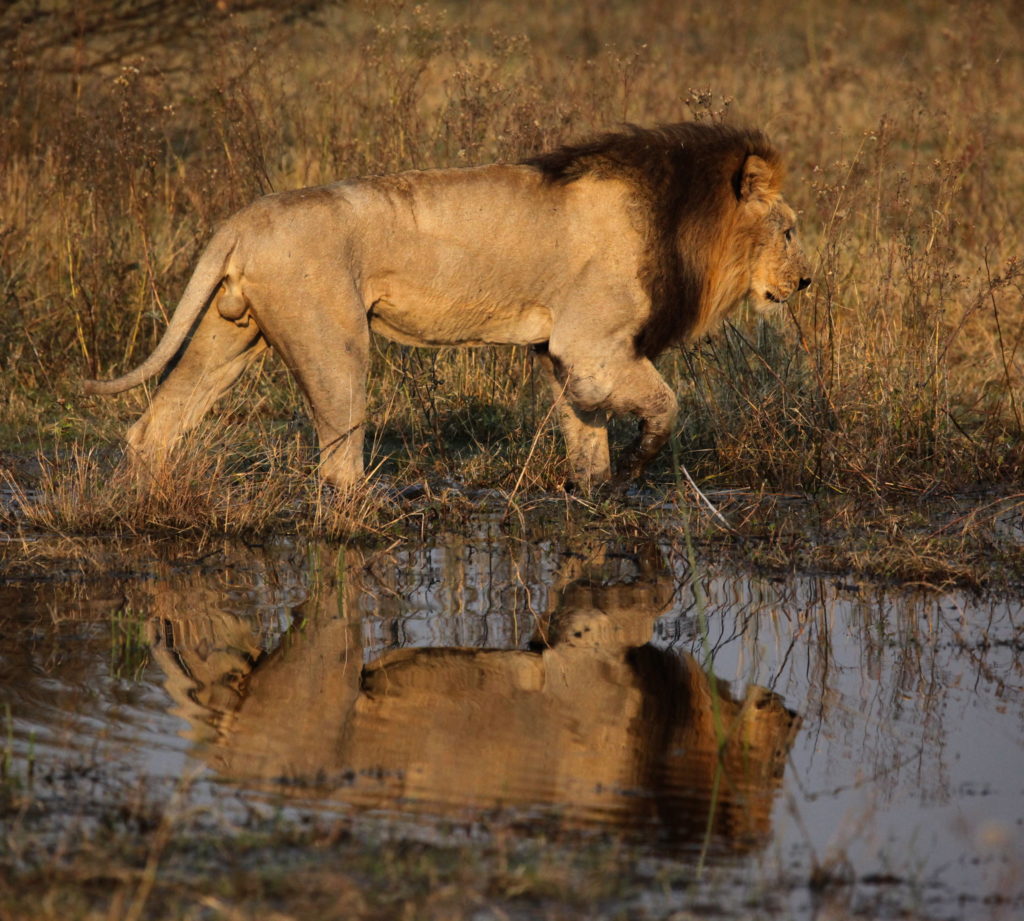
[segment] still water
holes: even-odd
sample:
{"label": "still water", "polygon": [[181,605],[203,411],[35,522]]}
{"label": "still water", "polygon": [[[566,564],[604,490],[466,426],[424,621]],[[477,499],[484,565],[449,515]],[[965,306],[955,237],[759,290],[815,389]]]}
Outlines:
{"label": "still water", "polygon": [[[1024,605],[1018,600],[889,588],[814,576],[761,577],[724,569],[679,547],[509,539],[484,521],[475,535],[371,550],[285,541],[260,547],[176,548],[144,563],[110,562],[103,575],[20,576],[0,582],[0,697],[9,762],[69,765],[85,778],[77,788],[83,801],[104,796],[115,776],[121,788],[187,779],[204,803],[270,803],[291,813],[333,813],[385,824],[412,839],[441,840],[459,825],[529,837],[542,831],[620,838],[653,859],[696,867],[716,884],[716,913],[747,918],[744,908],[770,891],[779,917],[909,916],[924,918],[1024,918]],[[630,909],[630,917],[667,917],[687,899],[654,889]],[[810,880],[830,882],[821,896]]]}

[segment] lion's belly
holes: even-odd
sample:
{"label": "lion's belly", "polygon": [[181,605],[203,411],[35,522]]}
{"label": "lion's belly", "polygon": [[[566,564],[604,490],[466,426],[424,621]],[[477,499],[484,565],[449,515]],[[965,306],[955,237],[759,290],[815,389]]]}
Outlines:
{"label": "lion's belly", "polygon": [[550,309],[539,303],[504,304],[463,302],[440,305],[431,299],[414,298],[398,300],[388,297],[382,297],[373,302],[369,315],[371,330],[403,344],[421,346],[505,344],[533,344],[547,341],[552,327],[552,315]]}

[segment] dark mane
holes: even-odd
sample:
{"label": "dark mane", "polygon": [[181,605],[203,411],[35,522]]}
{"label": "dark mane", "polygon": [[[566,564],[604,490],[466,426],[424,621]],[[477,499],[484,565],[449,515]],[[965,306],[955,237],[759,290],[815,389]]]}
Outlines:
{"label": "dark mane", "polygon": [[652,359],[670,344],[684,340],[700,318],[707,273],[707,247],[701,240],[713,236],[730,202],[736,200],[741,167],[748,156],[756,155],[775,165],[780,160],[777,153],[762,132],[721,125],[690,122],[645,129],[633,126],[574,145],[569,145],[521,161],[541,171],[549,183],[567,184],[586,176],[602,179],[620,179],[632,183],[649,218],[649,260],[642,271],[642,281],[651,298],[652,314],[636,338],[637,351]]}

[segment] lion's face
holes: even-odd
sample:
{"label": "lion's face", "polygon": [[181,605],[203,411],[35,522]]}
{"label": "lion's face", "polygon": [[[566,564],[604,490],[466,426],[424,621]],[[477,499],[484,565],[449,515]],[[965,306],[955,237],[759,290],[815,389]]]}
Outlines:
{"label": "lion's face", "polygon": [[760,311],[768,311],[785,302],[797,291],[807,287],[811,282],[809,266],[796,235],[796,214],[780,196],[760,215],[751,235],[753,243],[749,296],[754,307]]}

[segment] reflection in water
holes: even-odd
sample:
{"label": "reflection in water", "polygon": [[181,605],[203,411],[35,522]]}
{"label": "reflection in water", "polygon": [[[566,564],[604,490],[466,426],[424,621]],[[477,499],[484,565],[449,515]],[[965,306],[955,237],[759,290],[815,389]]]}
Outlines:
{"label": "reflection in water", "polygon": [[[363,554],[286,541],[257,548],[170,546],[166,562],[110,555],[107,576],[0,580],[0,742],[15,777],[35,771],[33,793],[54,803],[58,834],[66,817],[196,777],[191,801],[235,822],[266,802],[274,813],[316,819],[321,810],[346,828],[449,843],[457,839],[548,840],[549,829],[598,828],[603,842],[634,836],[642,853],[673,867],[694,866],[688,842],[713,850],[709,878],[745,873],[723,917],[746,918],[755,893],[792,894],[778,916],[811,919],[815,909],[798,895],[818,868],[852,868],[849,916],[876,917],[878,900],[888,900],[890,917],[1016,918],[1024,902],[1024,606],[1020,599],[905,591],[811,576],[761,577],[704,562],[695,573],[686,549],[663,545],[657,558],[496,534],[485,521],[479,534]],[[665,898],[660,875],[643,892],[643,900]]]}
{"label": "reflection in water", "polygon": [[457,647],[393,648],[364,662],[360,567],[351,554],[340,578],[323,582],[292,624],[272,638],[246,617],[225,612],[200,593],[163,592],[154,598],[153,653],[167,675],[167,689],[192,727],[203,758],[226,778],[370,808],[464,816],[500,809],[511,820],[542,815],[566,824],[593,823],[653,827],[672,840],[700,842],[709,830],[716,846],[743,851],[768,840],[773,799],[798,722],[775,694],[754,685],[737,701],[687,653],[650,645],[653,626],[673,598],[674,584],[663,575],[609,584],[577,578],[556,592],[523,649]]}

